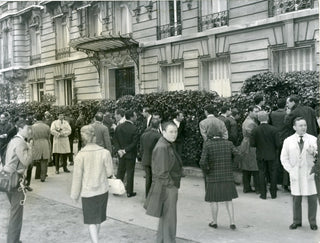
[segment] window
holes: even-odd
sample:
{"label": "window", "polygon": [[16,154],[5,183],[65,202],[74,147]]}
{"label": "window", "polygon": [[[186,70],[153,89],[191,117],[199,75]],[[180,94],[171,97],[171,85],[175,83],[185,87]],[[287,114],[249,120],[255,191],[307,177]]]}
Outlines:
{"label": "window", "polygon": [[159,11],[159,22],[157,30],[157,38],[160,39],[178,35],[181,35],[182,31],[181,18],[181,1],[177,0],[171,0],[167,1],[159,1],[159,3],[158,8],[162,11]]}
{"label": "window", "polygon": [[127,5],[120,3],[120,6],[118,7],[115,6],[115,18],[116,16],[115,25],[116,23],[115,29],[117,35],[120,31],[120,34],[125,34],[132,33],[132,19],[131,14]]}
{"label": "window", "polygon": [[89,13],[88,18],[88,33],[91,37],[100,35],[102,31],[102,24],[100,20],[101,18],[100,13],[100,9],[98,5],[94,5],[94,6],[88,8]]}
{"label": "window", "polygon": [[181,65],[173,65],[175,66],[170,66],[166,67],[167,81],[167,91],[173,91],[180,90],[184,90],[183,75],[183,66]]}
{"label": "window", "polygon": [[10,42],[9,37],[9,33],[8,29],[5,29],[3,32],[3,42],[2,40],[3,46],[3,60],[4,68],[10,67],[11,65],[11,61],[9,44]]}
{"label": "window", "polygon": [[44,83],[42,82],[40,83],[35,83],[31,84],[32,96],[32,101],[41,101],[39,102],[43,101],[44,89]]}
{"label": "window", "polygon": [[59,18],[55,18],[56,41],[56,59],[64,58],[65,57],[69,57],[70,55],[69,38],[69,34],[67,22],[67,17],[65,16]]}
{"label": "window", "polygon": [[310,46],[308,47],[301,47],[289,49],[277,50],[273,50],[273,63],[272,67],[274,72],[284,72],[301,71],[314,70],[316,69],[315,60],[315,50],[314,46]]}
{"label": "window", "polygon": [[227,25],[228,25],[228,11],[227,0],[207,0],[205,1],[201,1],[201,16],[199,26],[199,30],[202,31],[204,30],[222,26]]}
{"label": "window", "polygon": [[40,32],[36,30],[30,30],[31,40],[31,48],[30,65],[32,65],[38,63],[40,63],[41,59],[41,54],[40,56],[41,51],[41,47]]}
{"label": "window", "polygon": [[220,96],[227,97],[231,96],[230,72],[230,60],[229,56],[225,56],[223,57],[219,57],[213,60],[209,61],[204,61],[203,64],[203,71],[204,69],[203,78],[204,86],[204,88],[208,88],[211,91],[216,91]]}
{"label": "window", "polygon": [[312,0],[269,0],[269,15],[270,17],[278,15],[289,12],[297,11],[303,9],[311,8],[313,7],[314,1]]}
{"label": "window", "polygon": [[57,81],[56,96],[59,98],[57,99],[58,105],[71,105],[72,103],[72,79],[63,79]]}

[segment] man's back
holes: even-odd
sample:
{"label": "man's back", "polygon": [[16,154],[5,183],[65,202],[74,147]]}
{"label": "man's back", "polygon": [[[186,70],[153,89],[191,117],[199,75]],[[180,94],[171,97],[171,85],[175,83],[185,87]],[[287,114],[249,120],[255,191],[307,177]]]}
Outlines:
{"label": "man's back", "polygon": [[95,122],[91,125],[94,127],[96,139],[96,144],[106,149],[111,153],[112,153],[112,148],[110,139],[109,132],[108,128],[105,126],[100,122]]}
{"label": "man's back", "polygon": [[208,137],[207,137],[209,130],[212,135],[216,135],[220,136],[223,135],[225,139],[226,138],[228,137],[228,133],[225,125],[224,122],[217,118],[212,115],[213,116],[208,116],[206,119],[202,120],[199,124],[201,134],[204,140],[205,141],[206,141]]}
{"label": "man's back", "polygon": [[149,129],[151,130],[148,130],[142,134],[140,144],[141,148],[142,160],[142,164],[145,165],[151,165],[152,152],[156,144],[161,136],[161,134],[157,131],[153,129]]}
{"label": "man's back", "polygon": [[117,127],[115,131],[114,141],[117,152],[120,149],[125,149],[126,153],[123,157],[126,158],[131,158],[136,157],[137,150],[136,146],[138,141],[138,133],[137,129],[135,125],[129,121],[125,121],[125,122],[117,126]]}

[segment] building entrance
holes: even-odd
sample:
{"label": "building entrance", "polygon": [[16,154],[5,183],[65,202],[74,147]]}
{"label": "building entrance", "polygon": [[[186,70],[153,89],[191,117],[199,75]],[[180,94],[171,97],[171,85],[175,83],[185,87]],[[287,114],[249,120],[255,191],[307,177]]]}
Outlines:
{"label": "building entrance", "polygon": [[135,95],[135,86],[134,71],[134,67],[131,67],[129,68],[116,69],[115,71],[116,91],[116,99],[117,99],[125,95]]}

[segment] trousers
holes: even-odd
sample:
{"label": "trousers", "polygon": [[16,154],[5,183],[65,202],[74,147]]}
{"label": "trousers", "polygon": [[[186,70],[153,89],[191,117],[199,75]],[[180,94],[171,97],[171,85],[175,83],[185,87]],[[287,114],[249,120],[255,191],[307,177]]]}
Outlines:
{"label": "trousers", "polygon": [[[308,200],[308,216],[309,224],[312,225],[316,225],[317,204],[317,196],[316,194],[314,195],[307,196]],[[294,196],[293,194],[293,223],[300,224],[302,223],[302,207],[301,209],[302,196]]]}
{"label": "trousers", "polygon": [[267,176],[269,173],[270,183],[270,193],[273,198],[276,197],[277,193],[277,161],[275,160],[266,160],[261,159],[257,160],[259,171],[259,183],[260,191],[261,195],[266,196],[267,188],[266,190],[267,180]]}
{"label": "trousers", "polygon": [[145,188],[145,196],[147,199],[147,196],[149,192],[152,182],[152,171],[151,166],[144,166],[145,171],[146,175]]}
{"label": "trousers", "polygon": [[117,174],[117,178],[122,180],[123,182],[124,180],[125,173],[127,176],[127,182],[126,189],[128,194],[129,194],[133,193],[134,177],[135,163],[135,159],[128,159],[120,158],[119,160],[119,164]]}
{"label": "trousers", "polygon": [[252,175],[254,182],[255,190],[258,191],[260,190],[259,185],[259,172],[257,171],[249,171],[243,170],[243,190],[244,192],[248,192],[252,190],[250,185],[251,177]]}

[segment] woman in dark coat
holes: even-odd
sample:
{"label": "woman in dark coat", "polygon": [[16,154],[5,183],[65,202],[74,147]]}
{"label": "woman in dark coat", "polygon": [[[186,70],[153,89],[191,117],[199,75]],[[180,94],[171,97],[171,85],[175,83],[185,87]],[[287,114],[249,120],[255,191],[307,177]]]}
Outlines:
{"label": "woman in dark coat", "polygon": [[237,198],[238,196],[235,186],[234,181],[232,166],[232,156],[236,155],[236,150],[231,141],[223,139],[221,135],[213,135],[208,136],[208,140],[204,142],[200,163],[201,168],[203,169],[206,180],[206,186],[205,201],[210,202],[211,206],[213,221],[209,225],[210,227],[217,228],[218,202],[225,202],[229,217],[230,223],[230,227],[232,230],[236,229],[234,218],[234,210],[233,206],[232,199]]}

